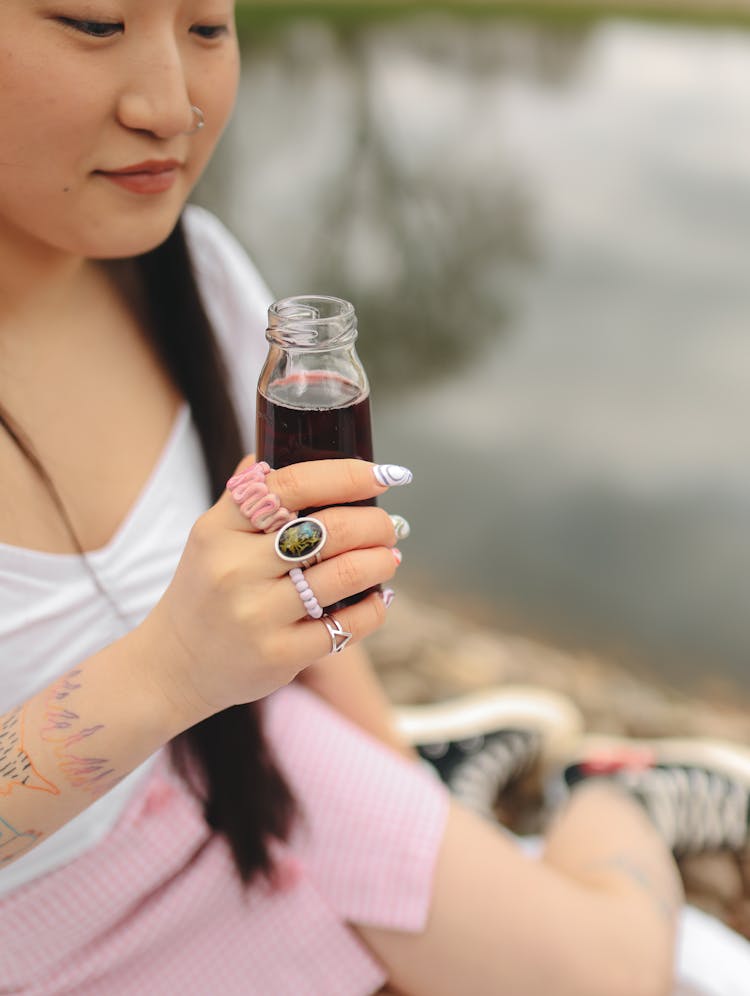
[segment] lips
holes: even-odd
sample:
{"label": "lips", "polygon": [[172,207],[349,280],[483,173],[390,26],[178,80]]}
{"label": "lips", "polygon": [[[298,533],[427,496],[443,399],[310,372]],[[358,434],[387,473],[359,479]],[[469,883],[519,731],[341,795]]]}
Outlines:
{"label": "lips", "polygon": [[183,164],[176,160],[149,160],[137,164],[131,165],[115,170],[96,170],[97,174],[125,189],[138,194],[155,194],[167,192],[174,185]]}
{"label": "lips", "polygon": [[169,171],[181,167],[181,162],[171,159],[169,160],[150,160],[116,170],[106,171],[101,171],[109,175],[128,175],[144,173],[157,174]]}

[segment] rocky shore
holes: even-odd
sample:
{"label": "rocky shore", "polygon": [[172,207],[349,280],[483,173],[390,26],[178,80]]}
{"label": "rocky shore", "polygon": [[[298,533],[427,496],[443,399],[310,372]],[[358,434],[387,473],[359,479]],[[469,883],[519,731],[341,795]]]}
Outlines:
{"label": "rocky shore", "polygon": [[[530,684],[563,693],[573,700],[582,712],[587,731],[636,737],[699,736],[750,744],[750,708],[747,696],[690,695],[592,655],[574,655],[527,638],[504,634],[479,625],[451,611],[446,605],[427,604],[400,591],[391,609],[387,625],[369,640],[369,649],[388,693],[394,703],[411,704],[436,701],[494,685]],[[750,848],[743,854],[713,853],[682,860],[681,869],[690,902],[719,917],[750,939]],[[538,784],[531,779],[514,791],[502,810],[503,819],[520,832],[537,830],[541,796]]]}

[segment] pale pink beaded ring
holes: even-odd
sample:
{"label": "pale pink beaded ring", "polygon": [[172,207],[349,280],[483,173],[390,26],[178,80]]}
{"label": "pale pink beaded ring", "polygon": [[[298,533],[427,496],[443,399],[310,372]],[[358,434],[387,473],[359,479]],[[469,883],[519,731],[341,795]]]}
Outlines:
{"label": "pale pink beaded ring", "polygon": [[278,496],[268,490],[265,480],[271,468],[264,460],[252,464],[228,480],[226,486],[240,510],[255,531],[267,533],[274,532],[295,518],[294,514],[282,506]]}
{"label": "pale pink beaded ring", "polygon": [[289,576],[298,592],[308,614],[312,619],[320,619],[323,615],[323,609],[318,602],[308,583],[304,577],[302,569],[295,567],[289,571]]}

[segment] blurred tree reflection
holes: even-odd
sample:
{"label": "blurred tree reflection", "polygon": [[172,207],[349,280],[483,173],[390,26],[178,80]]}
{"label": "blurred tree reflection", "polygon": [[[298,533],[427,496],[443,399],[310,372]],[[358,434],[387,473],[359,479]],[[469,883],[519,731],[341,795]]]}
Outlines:
{"label": "blurred tree reflection", "polygon": [[310,18],[282,21],[245,41],[242,92],[238,113],[216,163],[200,190],[199,198],[225,218],[252,251],[278,295],[316,290],[352,299],[360,317],[362,355],[380,391],[435,378],[476,357],[482,346],[504,333],[517,281],[533,257],[530,206],[522,178],[514,174],[504,151],[503,136],[486,127],[486,109],[502,99],[503,74],[523,64],[528,72],[557,85],[575,75],[584,32],[546,32],[537,26],[457,23],[451,16],[422,15],[390,23],[336,24]]}
{"label": "blurred tree reflection", "polygon": [[[356,124],[347,153],[332,165],[328,191],[321,201],[321,230],[330,234],[320,242],[320,251],[311,262],[311,282],[356,302],[361,328],[369,334],[362,337],[362,353],[372,377],[390,387],[427,380],[454,369],[502,331],[510,306],[513,274],[529,254],[528,213],[520,188],[495,147],[491,168],[465,169],[477,139],[470,120],[450,116],[436,135],[420,136],[398,127],[398,105],[381,82],[371,37],[352,38],[342,51],[347,63]],[[476,86],[476,77],[470,72],[462,82],[467,89]]]}

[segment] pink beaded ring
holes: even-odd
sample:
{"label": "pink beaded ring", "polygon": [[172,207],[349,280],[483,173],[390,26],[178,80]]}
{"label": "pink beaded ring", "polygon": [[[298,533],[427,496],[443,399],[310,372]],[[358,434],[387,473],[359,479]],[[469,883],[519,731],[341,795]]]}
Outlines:
{"label": "pink beaded ring", "polygon": [[276,531],[295,517],[293,513],[282,507],[278,496],[269,491],[265,480],[271,468],[264,460],[252,464],[228,480],[226,485],[239,509],[252,526],[254,531],[268,533]]}
{"label": "pink beaded ring", "polygon": [[302,569],[298,567],[294,567],[288,573],[297,590],[309,616],[314,619],[320,619],[323,615],[323,609],[318,602],[316,598],[304,576]]}

